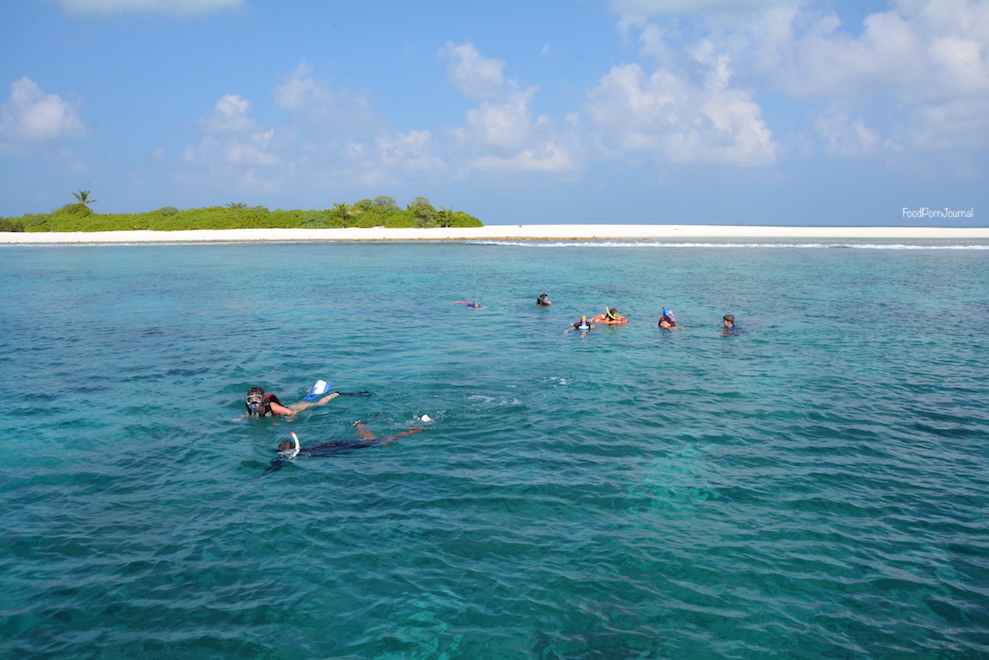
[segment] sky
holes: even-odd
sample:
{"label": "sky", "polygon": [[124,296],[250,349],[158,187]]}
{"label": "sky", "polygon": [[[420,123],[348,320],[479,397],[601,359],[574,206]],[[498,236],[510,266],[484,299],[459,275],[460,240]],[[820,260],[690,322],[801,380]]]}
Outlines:
{"label": "sky", "polygon": [[486,224],[614,223],[861,226],[989,226],[989,0],[361,0],[0,0],[0,217],[47,212],[74,201],[72,192],[91,190],[92,208],[101,213],[139,213],[167,206],[183,209],[239,203],[276,209],[322,209],[384,195],[404,206],[417,197],[476,216]]}

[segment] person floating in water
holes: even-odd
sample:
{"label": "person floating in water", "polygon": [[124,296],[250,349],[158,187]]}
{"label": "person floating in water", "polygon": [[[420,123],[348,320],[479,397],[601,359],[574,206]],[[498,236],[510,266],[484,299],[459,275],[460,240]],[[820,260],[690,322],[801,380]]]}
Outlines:
{"label": "person floating in water", "polygon": [[366,426],[367,420],[361,420],[351,425],[357,428],[358,439],[332,441],[310,446],[302,447],[295,432],[291,433],[292,441],[286,440],[279,444],[278,451],[284,458],[274,459],[261,476],[280,470],[286,459],[301,457],[324,457],[356,449],[379,446],[384,446],[392,443],[398,439],[425,430],[420,427],[414,427],[400,433],[382,439],[375,436]]}
{"label": "person floating in water", "polygon": [[601,323],[611,325],[619,325],[627,323],[627,318],[619,314],[617,308],[607,307],[605,309],[605,314],[594,316],[591,320],[596,323]]}
{"label": "person floating in water", "polygon": [[542,292],[536,301],[536,306],[545,307],[552,306],[552,302],[548,298],[547,294],[544,292]]}
{"label": "person floating in water", "polygon": [[582,316],[580,320],[574,323],[564,331],[564,334],[568,333],[571,330],[579,330],[582,334],[591,329],[596,327],[595,325],[588,323],[586,316]]}
{"label": "person floating in water", "polygon": [[677,326],[673,311],[662,305],[661,312],[661,317],[659,318],[658,325],[661,328],[669,329]]}
{"label": "person floating in water", "polygon": [[466,306],[472,308],[481,308],[481,306],[475,298],[472,302],[455,301],[455,303]]}
{"label": "person floating in water", "polygon": [[311,407],[322,405],[339,396],[338,392],[328,394],[315,401],[303,401],[286,407],[275,394],[266,394],[263,388],[255,386],[250,388],[247,394],[245,402],[246,412],[245,416],[255,418],[277,416],[291,416]]}
{"label": "person floating in water", "polygon": [[736,326],[734,316],[730,314],[723,315],[723,327],[722,332],[726,335],[736,335],[742,333],[742,329]]}

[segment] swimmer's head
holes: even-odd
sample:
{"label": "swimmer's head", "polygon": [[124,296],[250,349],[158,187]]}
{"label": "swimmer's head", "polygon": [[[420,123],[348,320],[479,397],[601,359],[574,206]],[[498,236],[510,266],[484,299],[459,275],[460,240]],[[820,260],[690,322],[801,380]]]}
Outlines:
{"label": "swimmer's head", "polygon": [[294,449],[296,447],[292,441],[287,440],[280,443],[278,447],[279,452],[281,452]]}
{"label": "swimmer's head", "polygon": [[245,399],[245,404],[250,414],[257,416],[260,414],[264,396],[264,392],[263,388],[255,386],[250,388]]}
{"label": "swimmer's head", "polygon": [[723,316],[723,321],[727,324],[734,324],[734,316],[730,314],[727,314]]}

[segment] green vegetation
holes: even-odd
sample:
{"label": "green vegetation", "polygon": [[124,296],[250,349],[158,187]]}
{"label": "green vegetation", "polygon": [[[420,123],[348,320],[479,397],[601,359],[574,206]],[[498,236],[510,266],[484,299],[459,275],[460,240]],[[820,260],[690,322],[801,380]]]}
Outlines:
{"label": "green vegetation", "polygon": [[483,225],[477,218],[442,207],[437,211],[426,198],[416,197],[404,211],[389,196],[361,200],[353,204],[335,203],[330,210],[269,210],[262,206],[250,207],[242,203],[231,203],[221,206],[182,210],[170,207],[137,214],[96,214],[88,205],[94,201],[89,198],[90,190],[73,193],[78,201],[64,206],[48,214],[30,214],[14,218],[0,218],[0,231],[53,231],[70,232],[136,230],[156,230],[163,231],[205,229],[271,228],[410,227],[479,227]]}

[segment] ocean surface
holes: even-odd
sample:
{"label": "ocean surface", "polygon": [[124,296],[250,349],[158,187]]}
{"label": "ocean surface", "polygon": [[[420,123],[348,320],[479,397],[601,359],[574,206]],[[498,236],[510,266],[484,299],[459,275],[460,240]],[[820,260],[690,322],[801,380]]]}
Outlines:
{"label": "ocean surface", "polygon": [[[1,412],[0,657],[7,659],[260,658],[491,659],[989,658],[989,245],[984,242],[644,243],[323,243],[0,247],[0,365],[6,397]],[[421,425],[425,430],[385,446],[290,461],[278,472],[262,475],[291,431],[305,444],[357,438],[352,422],[373,417],[367,426],[381,438]],[[342,392],[371,391],[370,397],[341,397],[290,419],[242,419],[246,390],[258,384],[288,403],[300,400],[318,378]],[[629,318],[627,326],[564,333],[579,316],[599,314],[607,304]],[[679,327],[661,331],[656,324],[662,304],[675,311]],[[734,313],[742,334],[722,335],[720,318]],[[535,308],[541,290],[555,305]],[[480,310],[454,304],[478,299]]]}

